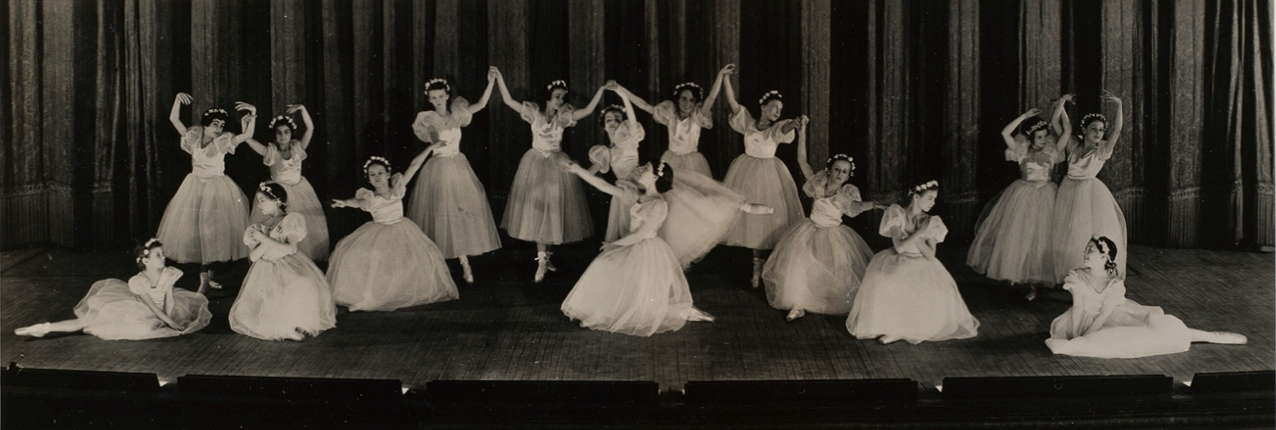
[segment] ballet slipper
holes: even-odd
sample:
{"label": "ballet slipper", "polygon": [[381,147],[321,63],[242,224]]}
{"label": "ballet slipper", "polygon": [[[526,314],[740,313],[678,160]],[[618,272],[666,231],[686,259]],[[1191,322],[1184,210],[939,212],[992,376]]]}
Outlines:
{"label": "ballet slipper", "polygon": [[893,343],[902,340],[902,338],[896,336],[890,335],[883,335],[878,339],[879,343],[885,345]]}
{"label": "ballet slipper", "polygon": [[796,320],[805,316],[806,312],[802,309],[798,308],[799,309],[792,309],[786,317],[786,320],[791,322]]}
{"label": "ballet slipper", "polygon": [[463,271],[463,277],[466,283],[472,285],[474,281],[472,270],[468,260],[465,255],[459,258]]}
{"label": "ballet slipper", "polygon": [[1035,300],[1038,295],[1038,289],[1037,285],[1033,284],[1028,285],[1029,290],[1025,295],[1025,299],[1030,302]]}
{"label": "ballet slipper", "polygon": [[538,266],[534,276],[534,282],[538,284],[542,282],[546,273],[547,269],[547,265],[549,258],[547,252],[538,252],[535,260],[538,262]]}
{"label": "ballet slipper", "polygon": [[223,285],[215,281],[210,277],[208,280],[208,287],[215,290],[221,290],[223,287]]}
{"label": "ballet slipper", "polygon": [[46,322],[21,328],[15,330],[15,334],[21,336],[43,337],[51,330],[51,323]]}
{"label": "ballet slipper", "polygon": [[760,279],[762,274],[764,261],[763,259],[754,257],[753,260],[753,270],[752,275],[751,284],[754,289],[759,288],[760,284]]}
{"label": "ballet slipper", "polygon": [[1238,333],[1217,331],[1210,333],[1213,335],[1209,342],[1219,344],[1226,344],[1239,345],[1248,343],[1247,337]]}
{"label": "ballet slipper", "polygon": [[694,307],[691,307],[687,312],[687,321],[696,322],[714,322],[716,318],[709,314],[705,312]]}

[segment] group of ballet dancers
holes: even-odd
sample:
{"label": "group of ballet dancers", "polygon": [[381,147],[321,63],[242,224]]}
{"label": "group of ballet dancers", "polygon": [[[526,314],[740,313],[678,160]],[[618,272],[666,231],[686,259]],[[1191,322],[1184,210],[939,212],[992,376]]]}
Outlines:
{"label": "group of ballet dancers", "polygon": [[[432,79],[423,85],[431,108],[419,113],[411,127],[426,147],[401,169],[374,155],[361,166],[368,186],[329,205],[368,211],[373,219],[337,242],[330,256],[328,230],[321,201],[300,170],[315,127],[305,106],[291,105],[267,124],[274,136],[266,144],[253,139],[258,109],[240,101],[240,134],[225,130],[232,114],[218,107],[204,111],[198,125],[188,127],[179,116],[192,97],[179,92],[169,116],[193,167],[167,206],[156,236],[134,249],[139,272],[126,282],[111,278],[96,282],[75,309],[75,319],[19,328],[17,334],[34,336],[79,330],[106,339],[142,339],[190,334],[210,323],[206,289],[219,288],[209,264],[248,258],[253,261],[228,317],[233,331],[266,340],[300,340],[335,327],[337,304],[354,311],[387,311],[460,297],[444,259],[458,258],[465,283],[476,282],[468,257],[500,249],[499,233],[484,190],[460,148],[461,132],[488,103],[493,91],[530,126],[532,145],[520,160],[500,226],[514,239],[537,243],[535,283],[554,270],[551,246],[582,241],[594,235],[584,183],[612,196],[603,246],[562,303],[561,312],[584,327],[639,336],[680,329],[688,321],[713,321],[715,317],[696,308],[683,271],[719,244],[752,249],[752,287],[765,287],[767,301],[792,321],[810,313],[846,315],[849,334],[887,344],[976,337],[980,322],[969,312],[953,278],[934,255],[949,230],[940,217],[928,214],[940,195],[937,180],[919,182],[894,204],[865,201],[850,180],[856,170],[853,158],[839,153],[814,168],[807,159],[807,116],[781,120],[783,95],[770,90],[757,99],[758,118],[737,100],[731,81],[737,67],[728,64],[719,71],[708,94],[692,81],[675,86],[671,99],[652,105],[611,80],[596,90],[583,109],[568,104],[568,83],[556,79],[543,87],[541,103],[513,99],[498,68],[489,68],[487,87],[474,105],[455,94],[446,79]],[[1085,114],[1076,137],[1066,111],[1072,94],[1055,100],[1049,123],[1033,108],[1003,129],[1007,160],[1019,164],[1022,176],[990,201],[978,221],[966,264],[990,278],[1027,287],[1030,301],[1041,286],[1061,285],[1072,294],[1073,306],[1051,324],[1047,346],[1056,353],[1100,357],[1136,357],[1185,351],[1191,342],[1246,343],[1243,334],[1190,330],[1178,319],[1125,298],[1126,228],[1119,205],[1096,175],[1111,155],[1123,124],[1122,100],[1105,92],[1103,98],[1117,107],[1110,131],[1103,114]],[[745,152],[734,160],[721,183],[716,181],[698,147],[701,130],[714,126],[712,109],[721,92],[730,108],[729,127],[743,135]],[[607,90],[623,101],[597,110],[610,144],[591,147],[587,169],[561,151],[563,131],[594,113]],[[272,178],[256,188],[251,212],[245,194],[224,172],[223,157],[243,143],[262,156]],[[669,146],[657,163],[641,163],[638,148],[646,136],[634,107],[667,128]],[[876,253],[842,220],[870,210],[884,210],[878,233],[891,239],[892,246]],[[795,141],[804,182],[800,193],[784,162],[774,157],[777,146]],[[172,288],[183,273],[165,262],[201,263],[198,291]],[[1050,168],[1066,159],[1069,173],[1060,186],[1050,180]],[[803,214],[801,195],[812,200],[810,216]],[[313,262],[329,260],[326,274]],[[614,182],[599,175],[614,172]]]}

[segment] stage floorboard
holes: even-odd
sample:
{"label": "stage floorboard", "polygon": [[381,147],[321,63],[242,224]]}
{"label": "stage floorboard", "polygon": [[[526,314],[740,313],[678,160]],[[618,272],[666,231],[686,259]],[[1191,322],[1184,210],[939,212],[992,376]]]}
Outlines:
{"label": "stage floorboard", "polygon": [[[965,249],[954,245],[941,250],[941,259],[959,282],[962,295],[981,324],[978,337],[968,340],[886,345],[853,338],[844,328],[845,316],[810,315],[793,323],[784,321],[785,313],[768,307],[763,290],[748,288],[748,250],[719,247],[688,273],[696,306],[718,317],[715,323],[689,323],[680,331],[642,338],[583,329],[563,316],[558,306],[596,251],[597,244],[558,248],[554,261],[561,268],[540,285],[531,284],[534,250],[506,250],[473,259],[478,284],[464,285],[452,260],[462,299],[384,313],[339,313],[337,328],[302,342],[266,342],[231,332],[226,317],[248,263],[240,261],[217,276],[227,282],[226,289],[210,293],[214,324],[191,336],[143,341],[105,341],[85,334],[55,335],[39,339],[14,336],[13,329],[40,322],[73,318],[71,310],[95,280],[112,277],[126,279],[135,273],[128,251],[81,253],[58,249],[13,250],[0,254],[0,360],[38,368],[154,373],[167,381],[186,374],[398,379],[406,386],[419,387],[432,380],[620,380],[657,381],[664,390],[678,390],[686,381],[912,378],[929,391],[946,377],[1070,375],[1165,374],[1186,382],[1194,373],[1274,369],[1276,356],[1273,340],[1276,265],[1271,254],[1133,247],[1129,260],[1128,297],[1142,304],[1160,306],[1196,329],[1237,331],[1250,337],[1244,346],[1196,344],[1186,353],[1136,359],[1092,359],[1052,355],[1044,344],[1050,321],[1069,307],[1070,298],[1063,290],[1051,290],[1031,304],[1005,286],[996,285],[963,266]],[[197,266],[179,265],[186,274],[176,285],[192,289],[198,284]]]}

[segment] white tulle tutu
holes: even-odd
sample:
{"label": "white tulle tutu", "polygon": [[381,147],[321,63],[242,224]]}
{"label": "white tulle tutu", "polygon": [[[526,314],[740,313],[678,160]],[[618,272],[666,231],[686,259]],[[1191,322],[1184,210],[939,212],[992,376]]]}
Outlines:
{"label": "white tulle tutu", "polygon": [[433,240],[446,259],[483,254],[501,247],[499,236],[484,188],[473,171],[464,154],[458,153],[447,157],[433,157],[420,169],[412,195],[406,205],[407,217],[419,225],[423,232]]}
{"label": "white tulle tutu", "polygon": [[594,235],[593,225],[581,180],[573,174],[564,171],[559,164],[560,160],[567,160],[568,156],[560,152],[551,152],[548,158],[539,150],[530,149],[522,156],[511,190],[501,225],[513,238],[536,243],[555,244],[577,242]]}
{"label": "white tulle tutu", "polygon": [[249,203],[242,191],[230,177],[223,176],[201,179],[192,173],[187,175],[168,205],[158,227],[157,238],[163,243],[166,257],[178,263],[208,263],[237,260],[248,256],[248,249],[239,239],[249,222]]}
{"label": "white tulle tutu", "polygon": [[899,254],[892,247],[876,254],[869,263],[846,324],[850,333],[858,338],[867,339],[885,335],[898,337],[915,344],[925,341],[968,338],[976,336],[979,323],[969,312],[957,288],[956,282],[940,262],[929,260],[920,254]]}
{"label": "white tulle tutu", "polygon": [[698,261],[721,241],[724,236],[744,214],[739,208],[747,201],[744,196],[707,176],[692,172],[674,170],[673,188],[662,195],[668,204],[669,214],[657,233],[668,245],[684,269]]}
{"label": "white tulle tutu", "polygon": [[[1056,354],[1105,358],[1133,358],[1183,352],[1190,349],[1192,334],[1183,322],[1175,317],[1165,314],[1160,307],[1141,305],[1125,298],[1126,289],[1122,280],[1114,278],[1103,291],[1099,292],[1080,275],[1078,270],[1070,273],[1065,279],[1064,288],[1073,294],[1073,307],[1081,310],[1074,314],[1072,307],[1051,322],[1050,337],[1045,342],[1052,352]],[[1113,310],[1097,331],[1085,334],[1093,326],[1104,306]]]}
{"label": "white tulle tutu", "polygon": [[179,331],[167,326],[129,287],[129,283],[116,279],[106,279],[94,283],[84,297],[74,308],[74,314],[84,325],[84,332],[106,340],[138,340],[176,336],[192,333],[206,327],[213,316],[208,309],[208,300],[201,294],[178,288],[172,288],[173,312],[168,316],[184,329]]}
{"label": "white tulle tutu", "polygon": [[712,174],[706,158],[703,154],[697,151],[684,154],[677,154],[667,149],[662,155],[661,160],[667,163],[676,171],[691,171],[711,178]]}
{"label": "white tulle tutu", "polygon": [[733,225],[721,243],[731,246],[739,246],[757,250],[768,250],[774,248],[783,234],[793,225],[805,218],[795,183],[783,162],[775,158],[758,158],[744,154],[736,158],[731,165],[724,180],[725,185],[745,196],[750,203],[772,207],[775,212],[770,215],[745,214]]}
{"label": "white tulle tutu", "polygon": [[1055,228],[1054,210],[1057,185],[1048,181],[1027,181],[1019,178],[988,202],[976,223],[976,234],[967,256],[967,265],[991,279],[1008,281],[1016,283],[1057,283],[1056,276],[1050,255],[1052,234]]}
{"label": "white tulle tutu", "polygon": [[235,332],[257,338],[271,340],[287,339],[301,333],[313,336],[334,327],[336,310],[330,287],[324,274],[313,262],[303,255],[295,253],[274,261],[258,260],[250,267],[230,312],[229,319],[230,326]]}
{"label": "white tulle tutu", "polygon": [[574,320],[579,320],[581,326],[593,329],[639,336],[649,336],[656,333],[678,330],[686,323],[692,303],[689,287],[676,258],[666,244],[658,238],[651,238],[629,246],[607,250],[598,256],[585,271],[563,303],[561,308],[565,315]]}
{"label": "white tulle tutu", "polygon": [[1052,246],[1052,260],[1056,279],[1062,281],[1071,270],[1083,266],[1083,255],[1086,245],[1095,235],[1108,237],[1116,244],[1118,251],[1116,262],[1121,277],[1125,276],[1128,251],[1126,222],[1119,205],[1107,187],[1098,179],[1082,179],[1065,178],[1059,188],[1056,200],[1054,228],[1051,240]]}
{"label": "white tulle tutu", "polygon": [[855,296],[873,253],[861,237],[848,227],[843,225],[826,228],[818,226],[814,221],[807,219],[794,226],[779,242],[764,267],[763,277],[768,301],[773,308],[784,310],[801,309],[814,313],[840,315],[849,313]]}
{"label": "white tulle tutu", "polygon": [[327,276],[336,303],[349,307],[351,311],[390,311],[401,308],[455,299],[459,296],[441,252],[416,224],[405,218],[391,224],[367,223],[341,240],[335,248]]}
{"label": "white tulle tutu", "polygon": [[[287,213],[298,213],[304,215],[306,222],[306,236],[304,240],[296,244],[298,250],[314,261],[326,261],[329,256],[330,245],[328,228],[323,206],[309,181],[302,177],[298,183],[291,185],[278,183],[285,188],[288,198]],[[254,198],[252,210],[251,224],[259,224],[266,221],[269,217],[261,213]]]}

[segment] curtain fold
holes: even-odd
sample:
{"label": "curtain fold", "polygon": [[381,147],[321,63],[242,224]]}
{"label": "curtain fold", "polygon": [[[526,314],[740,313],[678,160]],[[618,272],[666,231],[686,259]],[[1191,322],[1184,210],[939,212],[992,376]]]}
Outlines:
{"label": "curtain fold", "polygon": [[[838,151],[857,158],[854,182],[868,199],[897,203],[908,186],[921,179],[941,179],[943,193],[935,212],[947,219],[956,242],[969,238],[983,204],[1017,177],[1018,169],[1001,157],[1000,128],[1028,107],[1042,107],[1063,92],[1079,93],[1072,120],[1090,112],[1115,113],[1098,95],[1105,89],[1125,100],[1125,130],[1101,177],[1123,205],[1133,243],[1173,246],[1271,246],[1276,241],[1272,170],[1270,2],[1266,0],[948,1],[613,0],[124,0],[116,2],[33,0],[6,3],[0,10],[4,88],[0,88],[1,242],[5,247],[46,243],[82,248],[114,247],[150,237],[191,164],[167,118],[176,92],[191,92],[196,102],[181,112],[186,125],[196,124],[203,109],[245,101],[259,107],[258,139],[270,139],[267,120],[295,102],[307,105],[317,127],[304,172],[322,199],[350,197],[364,182],[361,163],[372,155],[387,156],[399,172],[423,146],[409,129],[416,113],[428,107],[422,85],[432,77],[448,78],[456,94],[476,102],[485,86],[488,66],[500,67],[515,99],[543,103],[545,82],[567,78],[573,104],[582,107],[605,80],[614,79],[653,103],[672,98],[672,85],[691,80],[709,89],[720,66],[737,63],[736,96],[756,116],[756,96],[772,88],[784,93],[784,118],[809,115],[811,165]],[[527,126],[496,95],[465,132],[463,149],[499,213],[521,155],[531,146]],[[715,128],[702,132],[701,149],[719,179],[743,149],[742,138],[729,128],[730,108],[721,99],[714,110]],[[226,158],[227,174],[248,192],[269,175],[259,156],[243,147]],[[565,151],[582,162],[590,145],[608,143],[594,115],[566,134]],[[337,240],[370,218],[358,210],[328,210],[330,230]],[[642,112],[638,115],[649,133],[641,154],[652,161],[668,146],[663,128]],[[872,238],[879,214],[870,212],[849,222]],[[786,144],[777,153],[799,180],[795,147]]]}

